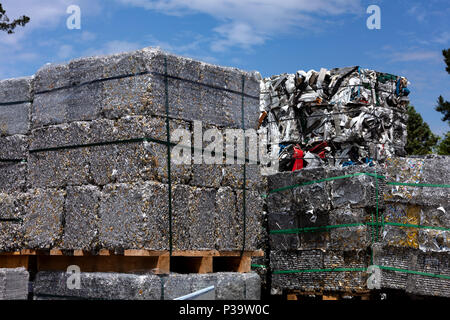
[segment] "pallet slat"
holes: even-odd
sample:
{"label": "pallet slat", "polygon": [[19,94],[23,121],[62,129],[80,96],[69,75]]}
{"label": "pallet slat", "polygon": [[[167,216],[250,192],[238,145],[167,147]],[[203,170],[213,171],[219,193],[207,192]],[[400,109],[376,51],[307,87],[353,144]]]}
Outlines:
{"label": "pallet slat", "polygon": [[120,272],[124,273],[139,272],[152,272],[158,274],[166,274],[171,272],[188,273],[208,273],[222,271],[228,271],[245,273],[251,271],[251,258],[255,256],[264,256],[263,250],[251,251],[228,251],[206,250],[173,251],[171,257],[170,252],[166,251],[140,250],[141,249],[126,250],[121,254],[115,254],[113,250],[103,249],[95,254],[81,250],[61,250],[57,249],[47,250],[32,250],[27,249],[16,252],[6,253],[0,253],[0,267],[8,268],[20,266],[29,267],[29,257],[33,256],[36,262],[36,271],[66,271],[69,266],[77,264],[83,272]]}

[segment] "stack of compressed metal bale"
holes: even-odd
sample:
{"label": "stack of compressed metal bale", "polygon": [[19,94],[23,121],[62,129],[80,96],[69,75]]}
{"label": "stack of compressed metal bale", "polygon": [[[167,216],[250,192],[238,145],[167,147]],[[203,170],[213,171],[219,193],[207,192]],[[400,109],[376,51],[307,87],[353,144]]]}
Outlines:
{"label": "stack of compressed metal bale", "polygon": [[214,300],[260,300],[261,282],[259,276],[254,273],[244,273],[222,272],[206,274],[173,274],[162,276],[147,274],[90,273],[82,273],[80,279],[80,289],[74,290],[69,289],[66,284],[71,275],[64,272],[39,272],[34,283],[34,300],[52,300],[56,299],[71,300],[86,300],[90,299],[105,300],[172,300],[214,285]]}
{"label": "stack of compressed metal bale", "polygon": [[429,156],[421,157],[391,158],[386,163],[386,180],[394,182],[386,184],[384,195],[385,206],[384,219],[385,223],[382,227],[382,241],[374,248],[374,264],[384,266],[413,271],[396,271],[391,268],[382,270],[382,287],[387,288],[404,290],[412,294],[450,297],[450,161],[450,156]]}
{"label": "stack of compressed metal bale", "polygon": [[0,300],[23,300],[27,299],[28,295],[28,287],[29,273],[23,268],[2,268],[0,271]]}
{"label": "stack of compressed metal bale", "polygon": [[[170,134],[177,128],[192,129],[194,120],[202,121],[204,128],[256,128],[259,98],[259,74],[216,66],[168,54],[156,49],[146,48],[135,52],[107,56],[78,59],[65,64],[44,66],[33,77],[0,81],[0,219],[0,252],[27,249],[85,250],[95,253],[102,249],[112,250],[119,254],[128,249],[167,250],[256,250],[261,248],[263,202],[260,196],[261,179],[257,165],[246,164],[245,181],[243,164],[227,165],[185,164],[172,164],[169,173],[167,145]],[[170,151],[179,141],[171,139]]]}
{"label": "stack of compressed metal bale", "polygon": [[[284,290],[295,289],[308,292],[340,291],[348,293],[373,289],[398,289],[410,294],[433,296],[450,296],[450,252],[449,247],[450,217],[449,213],[450,199],[448,191],[450,156],[427,156],[412,158],[390,157],[383,166],[353,166],[341,168],[314,168],[282,173],[269,177],[269,193],[267,199],[270,236],[270,264],[272,271],[272,288],[274,293],[280,293]],[[371,265],[379,267],[380,271],[378,282],[370,287],[368,269]]]}
{"label": "stack of compressed metal bale", "polygon": [[[308,292],[340,291],[344,292],[361,291],[366,289],[367,275],[365,271],[369,265],[370,255],[368,249],[371,244],[373,233],[370,223],[378,205],[380,209],[383,205],[377,196],[377,188],[381,187],[371,175],[358,175],[361,171],[373,174],[379,171],[372,167],[351,166],[342,168],[307,168],[293,172],[285,172],[270,176],[268,180],[269,188],[267,199],[270,239],[270,263],[272,274],[272,292],[277,295],[287,289],[296,289]],[[350,178],[334,179],[327,178],[345,176]],[[327,269],[348,269],[350,270],[327,271]]]}
{"label": "stack of compressed metal bale", "polygon": [[[267,129],[272,142],[281,149],[279,155],[281,172],[291,170],[296,158],[303,158],[302,167],[329,166],[345,164],[361,164],[374,161],[383,162],[388,156],[405,155],[406,133],[406,108],[408,104],[408,82],[405,78],[358,67],[348,67],[329,70],[323,68],[319,71],[299,71],[295,74],[282,74],[261,80],[260,121],[261,129]],[[294,156],[294,147],[302,151]]]}

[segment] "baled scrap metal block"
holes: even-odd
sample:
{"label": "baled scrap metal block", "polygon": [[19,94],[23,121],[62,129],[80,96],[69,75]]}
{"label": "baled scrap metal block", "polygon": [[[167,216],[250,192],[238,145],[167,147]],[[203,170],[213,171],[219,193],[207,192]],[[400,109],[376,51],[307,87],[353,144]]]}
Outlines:
{"label": "baled scrap metal block", "polygon": [[[151,159],[154,168],[156,179],[157,180],[164,183],[168,183],[169,179],[168,166],[168,159],[167,148],[164,144],[148,143],[144,142],[144,148],[146,149],[148,157]],[[185,164],[179,164],[171,160],[171,165],[170,178],[173,184],[181,184],[188,185],[192,177],[192,170],[195,165]],[[172,155],[174,151],[174,147],[170,147],[171,155]]]}
{"label": "baled scrap metal block", "polygon": [[[409,293],[417,295],[438,296],[450,296],[450,287],[447,279],[442,278],[438,276],[450,276],[449,256],[448,252],[424,252],[420,250],[412,248],[400,248],[378,245],[374,245],[374,264],[387,267],[403,269],[398,271],[381,269],[381,288],[402,289]],[[424,274],[418,274],[415,272],[426,273]]]}
{"label": "baled scrap metal block", "polygon": [[[212,274],[216,276],[216,300],[260,300],[261,281],[260,277],[254,272],[250,273],[222,272]],[[193,275],[194,277],[199,276]]]}
{"label": "baled scrap metal block", "polygon": [[0,269],[0,300],[26,300],[28,297],[28,285],[29,275],[28,271],[24,268],[9,268],[7,269]]}
{"label": "baled scrap metal block", "polygon": [[95,185],[105,185],[111,183],[121,183],[138,181],[141,175],[150,180],[156,180],[154,171],[156,166],[155,161],[147,151],[147,149],[141,142],[138,143],[125,143],[110,145],[89,147],[89,166],[90,176]]}
{"label": "baled scrap metal block", "polygon": [[67,300],[161,300],[161,281],[158,276],[151,274],[128,274],[122,273],[80,272],[80,289],[70,289],[66,283],[73,283],[69,278],[72,274],[59,271],[41,271],[37,273],[34,283],[34,300],[56,299]]}
{"label": "baled scrap metal block", "polygon": [[172,215],[173,219],[173,232],[174,236],[173,243],[174,249],[179,250],[210,250],[215,248],[215,223],[217,214],[215,204],[217,191],[215,189],[199,188],[180,185],[176,185],[172,193],[173,197],[172,199],[173,209]]}
{"label": "baled scrap metal block", "polygon": [[31,187],[62,187],[68,185],[74,185],[89,184],[89,158],[90,154],[89,149],[85,148],[81,149],[70,149],[51,151],[38,152],[30,154],[28,161],[28,182]]}
{"label": "baled scrap metal block", "polygon": [[29,114],[31,106],[31,103],[18,103],[20,104],[6,105],[2,105],[0,109],[0,136],[6,136],[18,134],[27,134],[29,130]]}
{"label": "baled scrap metal block", "polygon": [[[383,182],[379,179],[365,174],[363,175],[358,175],[345,178],[328,181],[331,187],[331,199],[332,207],[335,208],[345,207],[349,205],[354,208],[369,207],[376,207],[378,201],[378,207],[382,207]],[[328,171],[328,177],[337,177],[362,173],[376,174],[381,176],[384,172],[380,169],[376,169],[364,166],[352,166],[339,169],[332,169]]]}
{"label": "baled scrap metal block", "polygon": [[203,274],[172,274],[161,277],[164,287],[164,300],[171,300],[214,285],[215,300],[260,300],[260,291],[261,281],[258,275],[254,273],[220,272],[217,273]]}
{"label": "baled scrap metal block", "polygon": [[[372,246],[373,254],[373,264],[381,266],[398,268],[400,269],[415,270],[416,265],[416,257],[413,252],[412,249],[408,248],[385,246],[379,244],[375,244]],[[386,289],[400,289],[405,290],[408,283],[408,273],[397,271],[381,269],[381,288]]]}
{"label": "baled scrap metal block", "polygon": [[236,206],[236,195],[230,187],[222,187],[217,190],[215,203],[216,209],[215,224],[214,222],[215,230],[215,248],[219,250],[233,250],[237,249],[239,245],[242,245],[242,239],[238,238],[238,231],[242,218],[238,213]]}
{"label": "baled scrap metal block", "polygon": [[[246,191],[245,211],[244,212],[243,191],[237,189],[236,194],[237,203],[236,204],[238,214],[241,218],[241,223],[237,225],[238,230],[237,235],[238,239],[244,239],[245,234],[245,250],[255,250],[260,249],[262,240],[266,237],[263,227],[264,211],[264,201],[258,192],[252,191]],[[241,241],[241,244],[235,250],[240,248],[244,245],[244,241]],[[245,227],[244,224],[244,213],[245,215]]]}
{"label": "baled scrap metal block", "polygon": [[344,268],[355,269],[359,271],[337,271],[324,273],[324,278],[322,288],[324,290],[349,292],[363,290],[367,289],[367,279],[368,275],[365,270],[367,269],[370,258],[368,255],[368,251],[364,248],[360,248],[356,250],[342,250],[339,248],[334,248],[331,250],[327,250],[324,256],[324,269]]}
{"label": "baled scrap metal block", "polygon": [[[163,142],[167,142],[166,125],[166,120],[162,117],[140,116],[126,116],[126,117],[113,120],[106,119],[102,119],[90,121],[77,121],[67,124],[54,125],[31,130],[31,149],[55,148],[59,147],[68,146],[86,145],[86,144],[115,142],[132,139],[149,138],[159,140]],[[170,120],[170,129],[171,135],[177,129],[189,129],[189,123],[179,120]],[[172,135],[171,141],[178,142],[174,140]]]}
{"label": "baled scrap metal block", "polygon": [[224,167],[219,164],[192,164],[192,179],[189,183],[194,186],[205,187],[217,188],[221,187],[223,178]]}
{"label": "baled scrap metal block", "polygon": [[101,193],[98,187],[87,185],[89,186],[67,187],[67,194],[64,208],[65,212],[65,220],[64,231],[60,247],[63,249],[76,250],[91,250],[95,248],[98,237],[99,210]]}
{"label": "baled scrap metal block", "polygon": [[[448,172],[447,168],[450,163],[450,157],[444,156],[429,155],[429,156],[398,158],[389,159],[387,163],[387,180],[395,182],[417,184],[425,184],[438,185],[447,184],[450,176]],[[414,186],[392,185],[388,185],[383,198],[387,201],[408,203],[426,206],[446,206],[450,201],[450,196],[446,188],[440,187]]]}
{"label": "baled scrap metal block", "polygon": [[23,225],[24,239],[24,247],[28,249],[49,249],[59,244],[63,233],[64,221],[64,205],[66,192],[62,190],[52,189],[32,189],[27,192],[24,204],[25,208],[25,213]]}
{"label": "baled scrap metal block", "polygon": [[[139,109],[142,104],[141,100],[146,95],[147,80],[151,75],[144,75],[133,77],[132,75],[146,71],[144,52],[143,50],[130,53],[124,53],[108,56],[83,58],[71,61],[67,64],[43,66],[35,75],[35,88],[36,94],[33,109],[33,127],[55,124],[80,120],[92,120],[98,118],[102,111],[106,113],[112,108],[117,99],[127,103],[127,106],[114,105],[118,110],[111,115],[116,117],[118,113],[126,115],[128,111]],[[150,49],[148,58],[151,58],[152,53]],[[123,97],[116,97],[119,92]],[[124,87],[122,83],[128,83]]]}
{"label": "baled scrap metal block", "polygon": [[[271,255],[270,262],[272,271],[285,271],[302,270],[323,269],[323,251],[319,250],[289,251],[283,251],[274,250],[269,254]],[[281,293],[284,289],[299,289],[307,291],[313,291],[319,288],[323,282],[324,274],[320,272],[297,272],[291,273],[272,274],[272,288],[273,292]]]}
{"label": "baled scrap metal block", "polygon": [[[254,128],[258,117],[259,97],[259,82],[260,76],[258,72],[244,72],[235,68],[220,67],[158,51],[154,59],[149,59],[150,69],[160,74],[164,74],[164,59],[167,59],[167,73],[174,78],[169,78],[169,96],[170,114],[189,120],[199,119],[216,125],[237,128],[242,128],[242,97],[239,93],[243,92],[247,95],[244,99],[244,128]],[[162,94],[160,97],[155,99],[155,104],[160,104],[164,102]],[[154,91],[162,92],[163,82],[154,82],[162,88]],[[186,99],[186,94],[190,95],[192,91],[192,99]],[[188,82],[179,81],[180,78],[188,80]],[[225,91],[218,88],[230,90]]]}
{"label": "baled scrap metal block", "polygon": [[[205,68],[205,64],[165,53],[157,49],[147,48],[133,52],[104,57],[94,57],[75,60],[65,65],[48,65],[36,73],[36,96],[33,108],[33,127],[83,120],[92,120],[104,116],[110,119],[130,115],[156,114],[165,115],[165,104],[164,57],[168,60],[168,84],[169,112],[171,116],[188,120],[203,119],[217,125],[237,127],[236,119],[240,119],[242,103],[240,93],[231,92],[205,84],[198,84],[196,80],[181,80],[188,74],[184,68],[188,62],[200,70]],[[248,79],[248,92],[254,92],[259,89],[259,84],[254,74],[242,72],[235,69],[233,72]],[[247,105],[247,119],[253,123],[258,111],[257,106],[258,100],[256,94],[255,102]],[[226,68],[214,67],[221,70]],[[55,91],[54,88],[63,88]],[[202,82],[201,76],[198,82]]]}
{"label": "baled scrap metal block", "polygon": [[169,242],[168,233],[169,228],[168,213],[168,194],[167,185],[154,182],[144,182],[142,183],[124,184],[124,183],[108,185],[103,188],[102,193],[99,212],[99,246],[106,249],[116,250],[123,249],[135,249],[164,250],[168,249]]}
{"label": "baled scrap metal block", "polygon": [[20,193],[12,193],[8,194],[4,193],[0,193],[0,251],[8,252],[9,251],[20,249],[23,239],[22,221],[24,214],[24,208],[23,203],[24,199],[24,195]]}
{"label": "baled scrap metal block", "polygon": [[329,199],[330,189],[326,182],[319,182],[319,180],[324,178],[327,176],[327,172],[322,168],[313,168],[309,169],[301,170],[292,173],[293,178],[292,182],[293,204],[295,206],[295,210],[301,214],[301,227],[307,227],[315,225],[316,222],[320,223],[317,219],[323,220],[323,216],[330,208],[330,203]]}
{"label": "baled scrap metal block", "polygon": [[19,78],[0,80],[0,103],[12,103],[23,102],[32,100],[33,93],[32,88],[33,77],[21,77]]}
{"label": "baled scrap metal block", "polygon": [[75,121],[90,120],[96,119],[101,117],[103,96],[103,83],[99,82],[95,82],[86,85],[69,87],[56,90],[51,90],[48,92],[36,92],[32,106],[32,128],[36,128],[49,125],[58,124]]}
{"label": "baled scrap metal block", "polygon": [[162,278],[164,285],[164,300],[171,300],[186,295],[211,286],[214,286],[215,300],[252,300],[259,299],[260,295],[258,291],[258,286],[260,286],[260,279],[256,274],[252,273],[247,274],[243,273],[225,272],[218,272],[220,273],[200,274],[171,274]]}
{"label": "baled scrap metal block", "polygon": [[[165,142],[167,138],[166,136],[165,121],[159,118],[131,117],[126,119],[110,120],[98,120],[90,122],[77,122],[33,130],[31,139],[34,152],[31,157],[30,164],[31,185],[57,186],[85,184],[89,182],[99,185],[118,182],[132,182],[140,179],[147,180],[158,180],[162,182],[167,182],[167,148],[165,144],[149,141],[126,141],[130,139],[142,139],[147,137]],[[173,164],[172,169],[173,182],[187,182],[190,178],[190,167],[186,165],[179,165]],[[185,129],[189,125],[180,121],[171,121],[171,129],[181,128]],[[48,151],[44,151],[39,148],[59,148],[68,147],[70,148]],[[59,157],[64,157],[50,164],[46,162]],[[105,145],[86,146],[87,144],[109,143]],[[72,158],[66,154],[74,155]],[[52,182],[51,176],[55,177]]]}
{"label": "baled scrap metal block", "polygon": [[[234,189],[238,190],[243,188],[244,184],[244,164],[225,164],[222,171],[223,175],[222,186],[228,186]],[[265,185],[266,178],[261,175],[260,168],[257,164],[246,164],[245,167],[246,174],[245,175],[245,182],[246,188],[260,192],[265,191]]]}
{"label": "baled scrap metal block", "polygon": [[[450,297],[450,283],[449,279],[415,274],[408,274],[409,279],[406,291],[413,294],[418,295]],[[440,275],[450,277],[450,255],[448,252],[444,253],[426,253],[418,251],[417,254],[416,271]]]}
{"label": "baled scrap metal block", "polygon": [[[307,231],[309,229],[304,229],[305,231],[299,234],[300,240],[300,249],[325,249],[329,246],[330,238],[330,233],[325,230],[314,231]],[[325,211],[308,211],[306,212],[302,212],[299,216],[300,228],[312,228],[325,226],[329,225],[329,212]]]}
{"label": "baled scrap metal block", "polygon": [[254,273],[245,273],[225,272],[206,274],[173,274],[161,276],[146,274],[102,273],[91,273],[81,272],[80,277],[80,289],[69,289],[68,285],[70,273],[55,271],[41,271],[36,276],[34,283],[34,300],[54,299],[69,300],[171,300],[214,285],[215,300],[260,300],[260,277]]}
{"label": "baled scrap metal block", "polygon": [[[269,232],[273,231],[295,229],[299,228],[299,218],[297,214],[290,213],[286,212],[281,212],[277,213],[269,213],[268,218]],[[300,238],[299,234],[295,232],[289,233],[270,233],[269,237],[270,241],[270,248],[274,250],[294,250],[300,248]]]}
{"label": "baled scrap metal block", "polygon": [[[330,236],[330,241],[329,245],[331,249],[353,250],[366,248],[370,245],[372,230],[371,226],[360,225],[354,226],[334,228],[329,230]],[[330,225],[342,225],[366,223],[370,219],[370,215],[365,208],[352,208],[351,207],[336,209],[330,212],[329,217]]]}
{"label": "baled scrap metal block", "polygon": [[12,136],[4,137],[0,137],[0,145],[2,146],[0,150],[0,159],[9,160],[13,160],[26,159],[28,152],[28,137],[24,135],[14,135]]}
{"label": "baled scrap metal block", "polygon": [[[419,247],[422,251],[445,252],[450,252],[450,231],[420,228],[419,231]],[[424,226],[435,227],[450,229],[450,213],[449,215],[450,206],[444,207],[422,207],[420,221],[420,225]]]}
{"label": "baled scrap metal block", "polygon": [[5,136],[19,134],[27,134],[30,126],[29,111],[30,111],[32,96],[32,77],[23,77],[21,78],[0,80],[0,105],[2,105],[0,109],[0,136]]}
{"label": "baled scrap metal block", "polygon": [[[405,183],[422,183],[423,170],[425,162],[423,158],[404,158],[396,157],[394,158],[388,158],[386,162],[386,180],[391,181]],[[422,192],[422,188],[392,185],[387,185],[384,194],[384,201],[408,203],[412,200],[415,204],[415,201],[420,198]]]}
{"label": "baled scrap metal block", "polygon": [[27,164],[22,162],[18,162],[14,161],[15,162],[0,162],[0,192],[4,192],[23,191],[26,186],[27,180]]}
{"label": "baled scrap metal block", "polygon": [[[422,183],[438,185],[450,184],[450,170],[448,169],[450,166],[450,156],[429,155],[425,157],[425,160],[423,168],[423,178]],[[450,193],[448,188],[438,187],[422,187],[422,197],[421,201],[426,205],[439,207],[442,206],[446,207],[450,206]]]}
{"label": "baled scrap metal block", "polygon": [[[209,86],[226,88],[233,91],[242,92],[242,77],[245,77],[244,85],[245,93],[255,96],[259,96],[259,84],[260,74],[257,72],[243,72],[236,68],[218,66],[199,61],[170,54],[162,54],[157,54],[154,59],[149,60],[152,64],[152,70],[160,74],[164,74],[164,59],[167,58],[167,73],[171,75],[176,75],[180,78],[195,82],[201,82]],[[142,50],[153,50],[150,48],[146,48]]]}
{"label": "baled scrap metal block", "polygon": [[[400,247],[419,248],[419,229],[418,228],[389,225],[384,225],[384,229],[382,243],[395,247]],[[420,223],[422,212],[422,207],[415,205],[409,205],[400,203],[398,204],[387,204],[385,213],[384,214],[384,221],[390,223],[397,223],[404,224],[419,225]]]}

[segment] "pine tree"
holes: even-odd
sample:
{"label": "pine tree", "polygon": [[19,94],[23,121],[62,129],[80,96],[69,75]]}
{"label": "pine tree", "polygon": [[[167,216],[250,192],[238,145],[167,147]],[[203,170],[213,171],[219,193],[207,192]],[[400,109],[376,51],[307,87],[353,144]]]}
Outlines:
{"label": "pine tree", "polygon": [[[441,121],[447,121],[450,126],[450,103],[449,101],[445,101],[443,97],[439,96],[437,103],[438,103],[435,109],[436,111],[441,112],[444,116]],[[445,50],[443,50],[442,52],[444,59],[445,64],[446,62],[447,68],[446,66],[446,70],[450,75],[450,48]]]}
{"label": "pine tree", "polygon": [[[435,109],[443,114],[444,116],[441,121],[446,121],[450,126],[450,102],[445,100],[441,95],[437,101],[438,103]],[[437,147],[437,153],[441,155],[450,155],[450,132],[447,132],[444,138],[441,142]],[[450,75],[450,48],[445,50],[443,50],[442,53],[444,57],[444,61],[447,65],[446,70]]]}
{"label": "pine tree", "polygon": [[19,25],[21,26],[25,26],[30,20],[30,18],[24,15],[21,17],[10,22],[9,18],[7,17],[6,12],[3,8],[1,2],[0,4],[0,31],[5,31],[9,34],[10,34],[14,33],[14,29]]}
{"label": "pine tree", "polygon": [[432,153],[432,150],[436,145],[439,139],[439,137],[433,134],[428,125],[423,119],[420,114],[416,112],[414,106],[408,106],[408,115],[407,130],[408,134],[407,143],[405,149],[408,155],[424,155]]}
{"label": "pine tree", "polygon": [[450,126],[450,102],[448,101],[444,101],[444,98],[441,96],[439,96],[438,100],[438,104],[435,109],[437,111],[443,113],[444,117],[440,120],[444,121],[447,121]]}
{"label": "pine tree", "polygon": [[446,66],[446,70],[450,75],[450,48],[445,50],[443,50],[442,53],[444,57],[444,62],[446,63],[447,67]]}
{"label": "pine tree", "polygon": [[436,152],[440,155],[450,155],[450,131],[446,133],[445,137],[438,146]]}

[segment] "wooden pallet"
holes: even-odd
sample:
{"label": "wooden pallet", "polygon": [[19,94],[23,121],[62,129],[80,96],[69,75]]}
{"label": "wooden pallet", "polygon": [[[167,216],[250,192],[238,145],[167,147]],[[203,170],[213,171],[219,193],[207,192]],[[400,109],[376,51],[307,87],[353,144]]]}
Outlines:
{"label": "wooden pallet", "polygon": [[298,290],[290,290],[286,292],[286,299],[289,300],[303,301],[308,300],[321,300],[325,301],[342,300],[346,300],[350,299],[355,300],[371,300],[371,293],[369,290],[353,292],[306,292]]}
{"label": "wooden pallet", "polygon": [[173,251],[171,256],[169,251],[133,250],[125,250],[121,255],[109,250],[101,250],[96,254],[80,250],[55,250],[22,250],[18,252],[6,253],[0,253],[0,268],[11,268],[22,267],[36,269],[36,271],[66,271],[69,266],[77,264],[83,272],[119,272],[123,273],[138,272],[152,272],[156,274],[166,274],[171,272],[184,273],[206,273],[226,271],[243,273],[251,271],[251,258],[255,256],[263,256],[264,254],[261,250],[255,251],[223,251],[211,250]]}

